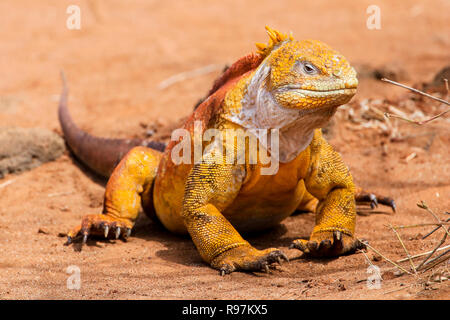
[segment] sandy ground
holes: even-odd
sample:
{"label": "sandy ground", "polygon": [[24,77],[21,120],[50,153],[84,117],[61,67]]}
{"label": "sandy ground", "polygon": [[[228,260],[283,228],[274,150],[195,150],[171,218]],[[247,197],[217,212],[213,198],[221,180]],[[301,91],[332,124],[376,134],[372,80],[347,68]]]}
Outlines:
{"label": "sandy ground", "polygon": [[[77,123],[85,130],[97,135],[113,137],[143,136],[145,130],[141,124],[170,125],[190,113],[195,102],[205,94],[219,71],[178,83],[163,90],[158,90],[158,84],[172,75],[212,64],[224,65],[255,49],[253,43],[266,41],[264,25],[270,25],[284,31],[292,30],[296,38],[320,39],[340,51],[355,65],[382,66],[405,72],[408,85],[428,81],[450,61],[449,1],[377,1],[381,9],[381,30],[368,30],[366,8],[374,1],[261,1],[173,1],[115,0],[107,1],[17,0],[0,2],[0,126],[41,127],[60,132],[56,110],[61,85],[58,71],[64,69],[71,88],[69,108]],[[79,252],[63,245],[65,239],[57,236],[78,223],[83,214],[101,212],[104,183],[75,162],[67,151],[63,157],[26,173],[6,176],[0,183],[13,181],[0,189],[0,299],[311,299],[448,299],[450,295],[448,282],[423,285],[429,275],[393,277],[391,265],[385,261],[372,261],[385,274],[379,290],[369,290],[366,284],[368,263],[361,253],[335,259],[315,260],[302,258],[300,252],[287,249],[293,239],[308,236],[314,224],[314,215],[309,213],[292,216],[272,231],[245,237],[258,248],[280,247],[292,260],[268,274],[236,273],[223,277],[203,263],[190,239],[176,237],[143,216],[129,241],[91,241]],[[450,132],[448,119],[441,119],[422,127],[398,122],[398,128],[407,138],[394,143],[376,129],[356,129],[347,120],[345,111],[338,112],[330,141],[342,155],[352,172],[357,183],[369,190],[392,196],[397,200],[398,212],[394,215],[384,208],[382,214],[358,216],[357,233],[394,261],[405,256],[396,236],[385,226],[432,222],[434,218],[415,204],[422,199],[443,219],[450,208]],[[387,99],[398,107],[406,95],[405,90],[363,77],[355,102],[371,99]],[[412,255],[431,249],[440,241],[438,235],[420,240],[429,228],[401,229],[401,235]],[[81,6],[82,30],[68,30],[66,9],[71,3]],[[68,277],[67,267],[77,265],[81,272],[81,290],[69,290],[66,285]],[[423,103],[425,113],[436,114],[443,107],[429,100]],[[414,151],[418,156],[408,162],[404,159]]]}

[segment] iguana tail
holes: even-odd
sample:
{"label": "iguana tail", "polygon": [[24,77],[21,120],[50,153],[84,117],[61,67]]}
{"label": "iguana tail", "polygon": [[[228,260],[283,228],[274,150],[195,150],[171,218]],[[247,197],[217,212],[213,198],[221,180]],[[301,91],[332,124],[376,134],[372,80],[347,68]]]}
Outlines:
{"label": "iguana tail", "polygon": [[60,124],[67,144],[77,158],[95,172],[105,177],[109,177],[115,167],[127,152],[135,146],[145,146],[163,152],[166,146],[164,143],[139,139],[112,139],[96,137],[89,134],[81,130],[73,121],[67,108],[68,96],[68,87],[63,73],[62,72],[63,89],[58,108],[58,115]]}

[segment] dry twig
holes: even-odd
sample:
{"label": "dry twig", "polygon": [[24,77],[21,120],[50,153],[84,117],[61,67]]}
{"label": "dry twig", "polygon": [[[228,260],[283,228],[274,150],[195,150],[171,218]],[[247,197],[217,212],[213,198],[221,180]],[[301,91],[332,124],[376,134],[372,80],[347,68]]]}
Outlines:
{"label": "dry twig", "polygon": [[[418,254],[411,256],[412,259],[418,258],[426,255],[434,251],[432,250],[430,251],[429,251]],[[439,252],[443,250],[448,249],[450,248],[450,245],[436,249],[435,252]],[[398,263],[404,262],[410,259],[408,258],[404,258],[399,260],[395,261]]]}
{"label": "dry twig", "polygon": [[412,269],[413,270],[416,275],[417,273],[417,271],[415,266],[413,262],[410,254],[403,242],[400,236],[395,228],[391,225],[389,225],[389,226],[395,234],[396,235],[404,250],[408,259],[409,259]]}
{"label": "dry twig", "polygon": [[368,248],[372,250],[379,255],[384,259],[402,271],[406,273],[411,275],[411,272],[408,271],[402,267],[398,264],[394,262],[382,254],[377,250],[371,246],[366,242],[365,242],[360,239],[357,239],[361,242],[365,244]]}
{"label": "dry twig", "polygon": [[[445,257],[442,259],[440,259],[440,258],[444,256],[450,252],[450,249],[446,251],[428,262],[423,266],[430,265],[423,269],[423,272],[425,272],[434,267],[450,259],[450,256]],[[439,258],[440,260],[438,260]]]}
{"label": "dry twig", "polygon": [[449,230],[448,230],[443,226],[443,222],[428,206],[424,201],[419,202],[421,203],[417,203],[417,206],[420,208],[424,209],[428,212],[435,218],[442,229],[450,236]]}
{"label": "dry twig", "polygon": [[46,195],[49,197],[53,197],[62,196],[69,195],[75,193],[72,191],[68,191],[70,192],[65,192],[53,193]]}
{"label": "dry twig", "polygon": [[411,228],[427,226],[437,226],[438,229],[441,225],[450,225],[450,219],[449,219],[444,222],[440,223],[426,223],[410,225],[407,225],[393,226],[397,229]]}
{"label": "dry twig", "polygon": [[421,267],[424,266],[431,257],[439,248],[440,247],[445,243],[447,237],[447,233],[445,233],[439,244],[429,253],[418,267],[417,269],[420,270]]}
{"label": "dry twig", "polygon": [[179,82],[192,78],[219,70],[223,69],[223,65],[211,64],[206,66],[192,70],[176,74],[163,81],[159,83],[158,88],[160,90],[162,90],[178,82]]}
{"label": "dry twig", "polygon": [[1,184],[0,185],[0,189],[5,187],[13,183],[14,182],[16,181],[13,179],[14,180],[10,180],[5,182]]}
{"label": "dry twig", "polygon": [[426,238],[432,234],[440,228],[440,226],[444,225],[449,224],[450,218],[448,219],[444,222],[436,225],[438,226],[434,228],[434,229],[424,236],[423,236],[422,240],[426,239]]}
{"label": "dry twig", "polygon": [[[427,97],[440,102],[447,105],[450,105],[450,102],[447,101],[436,97],[419,90],[391,80],[384,78],[381,79],[381,80],[398,86],[412,91],[423,96]],[[396,118],[412,123],[419,125],[422,125],[441,117],[447,113],[450,112],[450,109],[449,109],[445,111],[428,119],[420,121],[412,120],[405,117],[388,113],[384,113],[384,115],[388,118]],[[448,86],[448,82],[446,82],[447,87]]]}

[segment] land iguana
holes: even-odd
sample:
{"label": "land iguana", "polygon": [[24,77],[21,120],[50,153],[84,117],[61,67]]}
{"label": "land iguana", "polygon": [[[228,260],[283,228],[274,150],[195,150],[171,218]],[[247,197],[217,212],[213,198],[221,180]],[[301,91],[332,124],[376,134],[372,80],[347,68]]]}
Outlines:
{"label": "land iguana", "polygon": [[[392,198],[382,197],[355,188],[351,174],[338,153],[325,141],[320,128],[326,124],[340,106],[348,102],[356,93],[358,82],[355,70],[343,56],[322,42],[314,40],[297,41],[293,37],[266,27],[269,38],[268,44],[256,44],[258,51],[236,61],[216,80],[206,99],[199,105],[185,123],[184,128],[193,142],[196,128],[203,135],[209,128],[221,132],[239,130],[250,133],[243,144],[238,144],[235,138],[224,139],[222,146],[214,139],[200,145],[201,161],[194,161],[195,146],[182,150],[187,163],[173,160],[174,152],[182,139],[174,139],[166,146],[157,142],[98,138],[85,133],[74,124],[67,109],[68,88],[65,83],[59,106],[59,118],[66,142],[77,157],[96,172],[109,177],[106,187],[103,213],[85,215],[79,225],[68,232],[67,244],[80,237],[83,244],[91,234],[112,238],[129,237],[141,207],[146,214],[159,221],[170,231],[179,234],[189,233],[202,259],[223,275],[237,270],[256,271],[267,271],[269,266],[289,259],[281,250],[274,248],[258,250],[243,238],[240,233],[271,228],[298,210],[314,211],[316,215],[316,222],[309,239],[294,240],[290,246],[314,257],[336,256],[353,252],[364,245],[355,238],[356,202],[369,202],[373,208],[379,203],[396,208]],[[250,136],[257,139],[257,151],[265,150],[270,156],[275,153],[260,132],[275,129],[278,135],[277,170],[272,174],[261,174],[270,165],[259,157],[251,163],[249,147]],[[222,152],[225,146],[237,156],[229,162]]]}

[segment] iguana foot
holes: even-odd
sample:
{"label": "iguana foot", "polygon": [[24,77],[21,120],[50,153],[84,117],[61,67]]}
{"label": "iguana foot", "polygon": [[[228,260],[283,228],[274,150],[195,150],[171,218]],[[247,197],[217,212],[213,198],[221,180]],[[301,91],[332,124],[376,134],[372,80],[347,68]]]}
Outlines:
{"label": "iguana foot", "polygon": [[286,255],[280,250],[273,248],[262,250],[258,250],[250,246],[240,246],[227,251],[214,258],[211,264],[212,267],[219,270],[221,275],[230,274],[231,272],[240,270],[245,271],[261,271],[268,272],[270,264],[276,263],[281,264],[283,260],[289,261]]}
{"label": "iguana foot", "polygon": [[118,219],[107,215],[101,214],[92,214],[83,216],[81,225],[74,228],[68,233],[66,245],[72,244],[74,238],[81,234],[82,238],[82,244],[86,243],[87,239],[89,235],[103,235],[106,239],[107,237],[118,239],[122,235],[123,238],[128,238],[131,233],[131,230],[133,226],[131,222],[124,220]]}
{"label": "iguana foot", "polygon": [[362,249],[366,247],[362,242],[339,231],[329,231],[325,232],[321,232],[311,235],[310,240],[298,239],[293,241],[289,248],[295,248],[300,250],[309,256],[316,257],[331,257],[353,252],[358,249]]}
{"label": "iguana foot", "polygon": [[357,204],[366,204],[368,203],[370,205],[371,209],[378,207],[378,204],[383,204],[381,205],[389,206],[393,211],[395,214],[396,208],[395,202],[392,198],[378,195],[369,192],[361,191],[355,195],[355,200]]}

